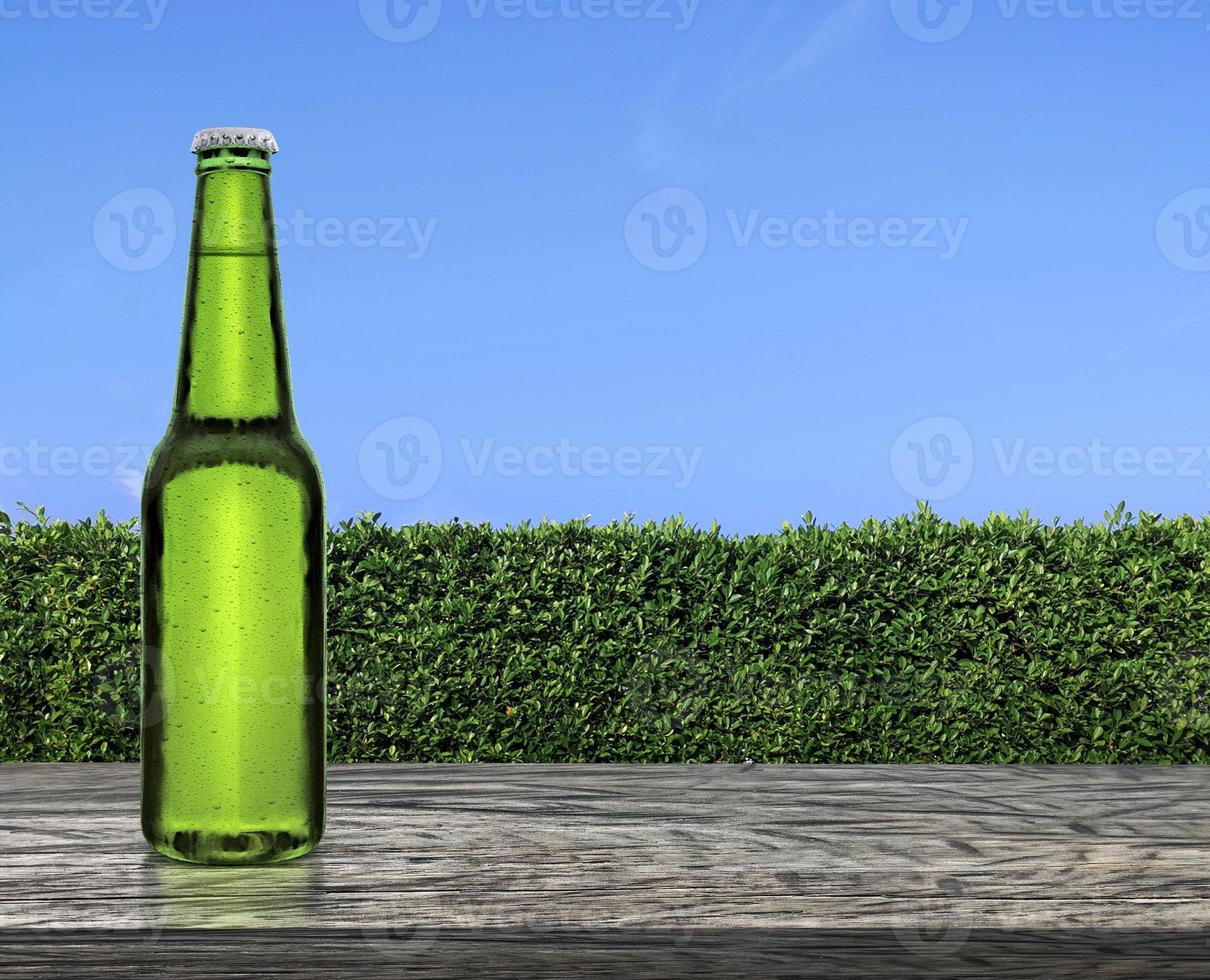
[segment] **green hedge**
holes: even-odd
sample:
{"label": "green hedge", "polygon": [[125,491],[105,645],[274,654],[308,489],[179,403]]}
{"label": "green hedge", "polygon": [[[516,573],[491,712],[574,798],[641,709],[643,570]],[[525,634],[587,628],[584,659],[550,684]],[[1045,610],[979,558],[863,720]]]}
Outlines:
{"label": "green hedge", "polygon": [[[1101,525],[1045,525],[1025,516],[950,524],[924,509],[912,517],[829,529],[810,519],[779,534],[738,538],[672,521],[595,527],[579,522],[496,529],[459,523],[388,528],[370,516],[342,524],[329,538],[330,755],[333,761],[423,760],[692,762],[753,760],[771,762],[1210,762],[1210,577],[1210,519],[1134,517],[1120,507]],[[138,533],[131,524],[50,522],[40,515],[18,523],[0,514],[0,760],[129,760],[137,758],[138,618]]]}

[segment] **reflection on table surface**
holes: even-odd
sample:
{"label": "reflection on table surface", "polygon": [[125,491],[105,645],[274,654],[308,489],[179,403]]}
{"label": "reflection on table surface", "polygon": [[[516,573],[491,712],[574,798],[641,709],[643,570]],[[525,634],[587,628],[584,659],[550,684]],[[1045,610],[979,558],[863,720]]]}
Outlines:
{"label": "reflection on table surface", "polygon": [[162,920],[157,924],[164,929],[287,929],[305,927],[313,922],[323,871],[321,863],[306,859],[251,867],[213,867],[179,862],[148,854],[143,867],[150,893],[161,899]]}

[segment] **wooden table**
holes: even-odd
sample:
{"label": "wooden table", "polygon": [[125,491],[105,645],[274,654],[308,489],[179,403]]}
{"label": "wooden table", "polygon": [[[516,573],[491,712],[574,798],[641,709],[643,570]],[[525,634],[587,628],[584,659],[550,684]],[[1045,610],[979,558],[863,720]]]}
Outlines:
{"label": "wooden table", "polygon": [[0,976],[284,976],[308,967],[325,976],[718,976],[847,977],[1022,976],[1202,977],[1210,975],[1210,770],[1199,768],[436,766],[338,765],[330,770],[328,834],[316,853],[295,862],[248,870],[181,865],[151,854],[139,835],[135,765],[0,765]]}

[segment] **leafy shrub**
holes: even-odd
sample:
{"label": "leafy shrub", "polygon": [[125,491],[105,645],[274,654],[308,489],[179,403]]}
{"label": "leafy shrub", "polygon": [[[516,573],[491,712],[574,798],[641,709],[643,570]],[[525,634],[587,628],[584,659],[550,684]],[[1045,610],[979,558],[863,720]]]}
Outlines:
{"label": "leafy shrub", "polygon": [[[1210,761],[1210,593],[1207,589],[1210,519],[1134,517],[1120,507],[1101,524],[1045,525],[1024,515],[950,524],[925,509],[910,517],[831,528],[807,520],[778,534],[734,538],[672,520],[657,524],[421,525],[393,529],[368,516],[339,525],[329,542],[329,724],[332,761],[713,762],[1169,763]],[[102,516],[71,525],[39,515],[17,523],[0,514],[0,760],[132,760],[138,757],[138,534]]]}

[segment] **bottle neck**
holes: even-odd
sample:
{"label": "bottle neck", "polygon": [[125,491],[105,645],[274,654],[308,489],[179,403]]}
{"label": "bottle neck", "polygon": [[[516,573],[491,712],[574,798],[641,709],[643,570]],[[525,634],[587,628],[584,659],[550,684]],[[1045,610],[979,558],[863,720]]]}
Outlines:
{"label": "bottle neck", "polygon": [[268,154],[255,149],[225,148],[203,151],[199,156],[181,352],[173,421],[189,423],[294,423],[270,192]]}

